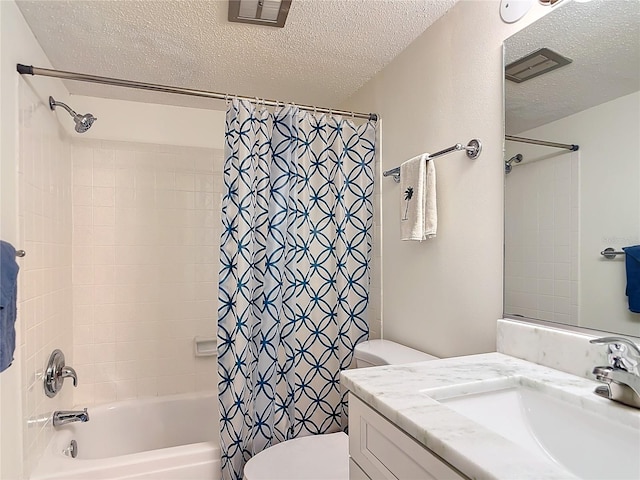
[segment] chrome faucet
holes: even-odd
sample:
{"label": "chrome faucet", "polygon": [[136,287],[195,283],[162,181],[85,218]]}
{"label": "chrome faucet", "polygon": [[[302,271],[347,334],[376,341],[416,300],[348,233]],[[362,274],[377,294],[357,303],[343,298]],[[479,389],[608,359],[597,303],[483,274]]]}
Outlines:
{"label": "chrome faucet", "polygon": [[624,338],[618,337],[604,337],[591,340],[591,344],[603,344],[608,346],[608,354],[609,366],[597,366],[592,370],[597,380],[606,384],[596,388],[595,393],[600,396],[640,409],[640,374],[638,367],[640,360],[640,348],[632,342]]}
{"label": "chrome faucet", "polygon": [[86,407],[83,411],[55,411],[53,414],[53,426],[56,427],[75,422],[89,422],[89,415]]}

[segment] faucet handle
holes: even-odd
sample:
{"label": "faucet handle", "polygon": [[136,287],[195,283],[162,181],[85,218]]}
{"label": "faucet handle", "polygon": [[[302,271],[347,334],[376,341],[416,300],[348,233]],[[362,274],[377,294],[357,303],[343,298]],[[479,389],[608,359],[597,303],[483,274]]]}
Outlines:
{"label": "faucet handle", "polygon": [[72,367],[66,366],[64,366],[60,371],[60,377],[63,378],[72,378],[73,384],[76,388],[78,383],[77,379],[77,375],[75,371]]}
{"label": "faucet handle", "polygon": [[603,337],[590,340],[590,344],[603,344],[608,346],[608,356],[609,362],[614,368],[618,368],[634,374],[638,375],[638,366],[640,358],[640,348],[628,339],[620,337]]}
{"label": "faucet handle", "polygon": [[52,353],[47,364],[44,376],[44,384],[45,394],[50,398],[54,397],[62,387],[65,378],[72,378],[74,386],[77,386],[77,375],[74,369],[66,365],[64,355],[59,349],[55,349]]}

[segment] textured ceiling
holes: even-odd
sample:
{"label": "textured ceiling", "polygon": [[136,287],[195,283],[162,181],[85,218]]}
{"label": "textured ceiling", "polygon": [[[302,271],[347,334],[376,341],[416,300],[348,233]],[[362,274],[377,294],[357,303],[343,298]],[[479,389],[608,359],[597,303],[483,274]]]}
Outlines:
{"label": "textured ceiling", "polygon": [[[17,4],[42,47],[56,69],[155,83],[331,107],[338,106],[379,71],[458,0],[294,0],[284,29],[227,22],[227,0],[199,1],[74,0],[70,1],[17,0]],[[66,81],[71,94],[96,96],[209,108],[206,100],[77,82]]]}
{"label": "textured ceiling", "polygon": [[628,94],[640,90],[640,2],[636,0],[593,0],[587,3],[568,2],[560,5],[557,9],[507,40],[505,44],[505,60],[506,64],[542,47],[547,47],[573,60],[572,64],[520,84],[506,81],[506,130],[508,134],[516,134]]}

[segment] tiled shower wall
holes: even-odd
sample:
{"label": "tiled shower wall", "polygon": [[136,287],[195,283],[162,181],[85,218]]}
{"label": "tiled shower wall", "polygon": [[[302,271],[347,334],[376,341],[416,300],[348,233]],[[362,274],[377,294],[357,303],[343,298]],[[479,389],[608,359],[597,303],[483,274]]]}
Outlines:
{"label": "tiled shower wall", "polygon": [[505,186],[505,313],[577,325],[578,315],[579,236],[579,153],[573,152],[516,166],[506,178]]}
{"label": "tiled shower wall", "polygon": [[218,250],[220,231],[220,215],[222,151],[216,150],[109,142],[75,140],[72,148],[73,168],[73,301],[74,359],[80,382],[74,397],[75,403],[83,406],[142,396],[162,395],[216,389],[216,357],[194,357],[194,336],[216,337]]}
{"label": "tiled shower wall", "polygon": [[66,353],[68,362],[72,362],[72,319],[71,262],[71,171],[70,148],[48,106],[35,95],[27,82],[19,81],[19,110],[18,199],[19,244],[14,247],[26,250],[26,257],[16,259],[20,266],[18,289],[18,314],[20,329],[20,344],[15,347],[21,349],[23,386],[22,402],[23,422],[23,475],[27,479],[51,437],[52,427],[49,420],[53,410],[68,409],[73,405],[71,380],[65,380],[65,388],[52,400],[45,396],[42,380],[43,369],[52,351],[57,347]]}

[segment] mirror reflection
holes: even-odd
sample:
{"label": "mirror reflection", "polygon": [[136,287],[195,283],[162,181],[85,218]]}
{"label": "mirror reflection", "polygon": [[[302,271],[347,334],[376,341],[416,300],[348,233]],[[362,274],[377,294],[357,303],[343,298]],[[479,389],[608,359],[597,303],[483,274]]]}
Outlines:
{"label": "mirror reflection", "polygon": [[[625,291],[627,280],[624,255],[607,258],[600,253],[608,247],[620,252],[622,247],[640,244],[640,3],[635,0],[593,0],[589,2],[568,2],[505,41],[505,66],[544,47],[570,60],[568,64],[518,83],[505,79],[505,129],[507,135],[534,139],[561,145],[548,146],[512,141],[506,141],[505,166],[505,315],[532,318],[636,336],[640,336],[640,314],[630,312]],[[546,61],[532,60],[519,71],[541,69],[555,61],[550,55]]]}

